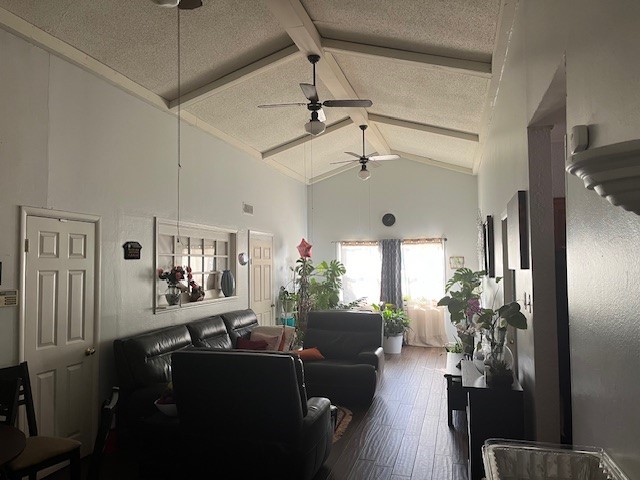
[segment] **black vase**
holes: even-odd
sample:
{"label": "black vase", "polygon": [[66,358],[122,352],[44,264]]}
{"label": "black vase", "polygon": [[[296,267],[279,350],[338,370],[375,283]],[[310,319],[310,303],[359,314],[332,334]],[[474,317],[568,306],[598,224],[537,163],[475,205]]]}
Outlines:
{"label": "black vase", "polygon": [[227,297],[234,295],[235,291],[235,280],[233,275],[231,271],[227,269],[228,270],[224,270],[221,279],[221,287],[223,294]]}

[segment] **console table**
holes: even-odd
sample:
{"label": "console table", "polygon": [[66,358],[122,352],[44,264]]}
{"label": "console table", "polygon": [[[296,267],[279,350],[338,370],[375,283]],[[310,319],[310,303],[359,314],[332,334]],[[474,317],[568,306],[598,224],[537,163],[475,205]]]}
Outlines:
{"label": "console table", "polygon": [[449,427],[453,427],[452,414],[453,410],[465,410],[467,401],[465,392],[462,387],[462,371],[459,365],[464,356],[462,353],[454,353],[448,352],[447,355],[446,369],[444,375],[447,382],[447,399],[448,421]]}
{"label": "console table", "polygon": [[490,388],[486,386],[485,378],[471,361],[462,360],[462,387],[467,397],[467,407],[466,405],[469,445],[468,480],[481,480],[484,476],[484,471],[481,447],[488,438],[523,439],[524,432],[523,421],[524,417],[523,404],[523,390],[516,378],[510,387],[498,387]]}

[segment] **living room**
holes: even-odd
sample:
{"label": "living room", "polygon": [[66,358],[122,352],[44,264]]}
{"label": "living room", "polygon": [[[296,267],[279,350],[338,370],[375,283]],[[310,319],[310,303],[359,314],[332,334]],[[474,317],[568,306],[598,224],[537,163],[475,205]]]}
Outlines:
{"label": "living room", "polygon": [[[219,114],[245,118],[246,126],[236,124],[233,131],[185,121],[179,128],[175,114],[159,97],[174,101],[178,96],[176,9],[163,9],[149,1],[132,2],[132,13],[118,14],[114,2],[94,2],[86,17],[75,17],[83,8],[70,2],[43,3],[0,1],[0,100],[4,114],[0,120],[1,194],[0,289],[22,292],[21,206],[100,217],[100,280],[95,369],[96,399],[105,398],[117,382],[112,340],[249,306],[249,270],[237,268],[237,296],[207,306],[154,314],[155,217],[237,230],[239,245],[247,245],[249,231],[268,232],[274,236],[274,286],[285,285],[298,255],[296,247],[304,236],[314,245],[314,260],[332,260],[338,241],[392,238],[447,237],[447,256],[464,256],[467,267],[481,267],[477,262],[478,212],[495,217],[496,276],[503,275],[501,222],[509,201],[518,190],[529,191],[532,213],[548,207],[548,197],[541,197],[527,128],[545,124],[545,115],[562,103],[567,134],[577,125],[589,125],[589,150],[636,138],[640,117],[638,112],[636,35],[640,13],[635,2],[474,2],[451,8],[451,18],[429,19],[422,1],[373,6],[352,2],[383,30],[392,12],[403,51],[411,50],[402,35],[413,18],[422,18],[422,28],[461,36],[480,20],[495,28],[489,35],[491,71],[474,132],[479,138],[464,172],[451,168],[449,147],[430,163],[416,161],[418,153],[372,167],[367,181],[357,178],[359,165],[325,178],[330,163],[345,160],[343,151],[362,151],[358,121],[336,130],[329,128],[341,118],[329,117],[327,132],[295,145],[293,161],[253,155],[303,136],[307,110],[278,111],[277,119],[254,123],[254,110],[235,114],[232,103],[220,106]],[[631,478],[640,473],[637,437],[640,418],[633,413],[638,391],[633,369],[638,336],[636,295],[626,295],[640,267],[632,253],[639,218],[585,188],[580,178],[566,173],[568,306],[570,329],[573,443],[607,448]],[[519,335],[520,376],[533,404],[545,405],[547,370],[544,321],[531,315],[529,330]],[[293,68],[270,68],[271,77],[259,94],[262,104],[303,100],[297,84],[311,81],[311,67],[300,53]],[[546,244],[531,228],[531,269],[516,272],[516,299],[525,303],[527,294],[540,309],[544,303]],[[287,30],[264,4],[251,15],[229,4],[228,15],[245,27],[234,32],[233,21],[214,24],[226,36],[244,38],[267,24],[286,40]],[[0,308],[0,366],[24,360],[19,307]],[[102,64],[73,45],[82,41],[125,68],[152,71],[148,58],[162,59],[162,75],[151,89],[142,87],[112,66]],[[100,27],[90,21],[141,31],[137,41],[145,54],[134,56],[135,48],[117,44],[119,34],[91,36]],[[400,91],[395,98],[428,112],[429,84],[418,84],[418,91]],[[401,136],[385,123],[371,121],[389,144],[401,144]],[[124,260],[122,246],[127,240],[141,243],[140,261]],[[377,72],[388,96],[394,96],[394,71]],[[366,153],[383,152],[372,129],[367,131]],[[332,2],[316,13],[304,2],[310,13],[340,15],[344,7]],[[428,44],[420,54],[451,57],[453,52]],[[263,44],[262,57],[288,46],[296,41]],[[380,121],[386,112],[374,109],[389,99],[379,93],[369,114]],[[242,148],[234,134],[254,135],[255,149]],[[199,40],[191,38],[181,44],[183,62]],[[393,49],[394,40],[380,35],[375,46]],[[381,216],[390,212],[398,219],[393,227],[382,225]],[[546,431],[545,416],[538,412],[533,430]],[[163,26],[161,43],[146,42],[144,31],[156,40],[158,24]],[[407,142],[414,149],[425,143],[421,132]],[[484,286],[488,298],[499,287],[492,279]],[[446,106],[438,112],[453,120],[466,112],[446,112]],[[242,212],[243,203],[253,206],[253,216]],[[245,68],[235,58],[228,70]],[[551,440],[540,433],[533,439]]]}

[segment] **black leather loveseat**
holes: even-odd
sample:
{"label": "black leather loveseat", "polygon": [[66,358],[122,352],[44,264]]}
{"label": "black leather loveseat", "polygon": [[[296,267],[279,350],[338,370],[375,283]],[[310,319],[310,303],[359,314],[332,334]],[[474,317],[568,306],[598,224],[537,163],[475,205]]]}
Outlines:
{"label": "black leather loveseat", "polygon": [[304,348],[317,347],[325,360],[304,362],[307,391],[310,396],[325,396],[331,399],[333,403],[348,406],[367,405],[371,403],[384,368],[383,335],[383,321],[380,313],[345,310],[329,310],[325,311],[312,311],[308,313],[307,329],[304,339]]}

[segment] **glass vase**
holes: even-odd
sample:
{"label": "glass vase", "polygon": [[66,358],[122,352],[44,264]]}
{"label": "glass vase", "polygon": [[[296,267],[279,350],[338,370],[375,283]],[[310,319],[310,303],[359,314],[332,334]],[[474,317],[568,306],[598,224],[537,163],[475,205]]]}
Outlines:
{"label": "glass vase", "polygon": [[174,285],[169,285],[165,293],[165,298],[168,304],[173,306],[174,305],[178,305],[180,302],[181,290],[178,286]]}

